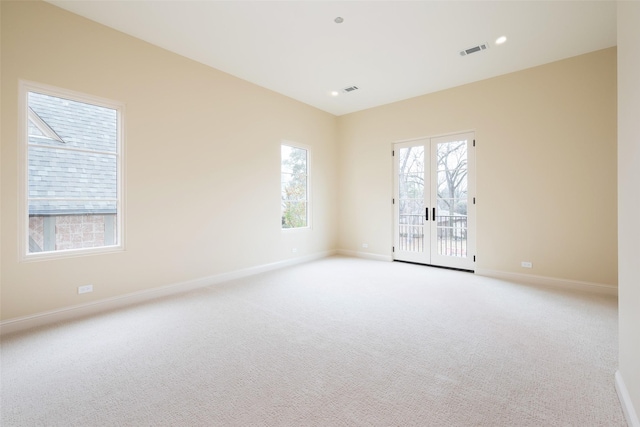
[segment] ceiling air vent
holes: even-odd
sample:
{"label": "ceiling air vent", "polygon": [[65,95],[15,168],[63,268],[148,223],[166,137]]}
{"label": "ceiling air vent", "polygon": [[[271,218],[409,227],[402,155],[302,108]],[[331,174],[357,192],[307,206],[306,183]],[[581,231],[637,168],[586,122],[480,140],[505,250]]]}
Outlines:
{"label": "ceiling air vent", "polygon": [[349,93],[352,92],[359,89],[358,88],[357,86],[350,86],[345,88],[344,88],[341,90],[345,93]]}
{"label": "ceiling air vent", "polygon": [[488,43],[484,43],[461,51],[460,50],[460,55],[462,56],[466,56],[473,53],[479,52],[485,50],[489,47]]}

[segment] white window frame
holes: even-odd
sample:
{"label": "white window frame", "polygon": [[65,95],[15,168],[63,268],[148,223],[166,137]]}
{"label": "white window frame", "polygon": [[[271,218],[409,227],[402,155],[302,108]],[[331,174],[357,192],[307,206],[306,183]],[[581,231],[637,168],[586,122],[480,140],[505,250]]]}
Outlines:
{"label": "white window frame", "polygon": [[312,230],[312,206],[311,175],[311,161],[312,155],[311,148],[306,145],[286,140],[282,140],[278,147],[279,148],[280,168],[280,201],[282,196],[282,153],[281,155],[282,146],[286,146],[305,150],[307,154],[307,173],[306,171],[307,179],[307,225],[303,227],[287,228],[282,227],[280,214],[280,229],[284,232],[290,233],[305,230]]}
{"label": "white window frame", "polygon": [[[18,133],[19,143],[18,156],[19,176],[18,183],[19,187],[18,196],[18,246],[20,262],[25,262],[120,252],[125,250],[124,238],[125,234],[125,205],[124,182],[125,178],[124,163],[124,115],[125,107],[124,103],[31,81],[19,80],[18,114],[19,126]],[[29,253],[29,210],[28,205],[29,197],[28,156],[29,136],[28,131],[30,114],[29,110],[28,97],[28,92],[33,92],[90,104],[115,110],[117,123],[116,160],[117,199],[116,204],[116,244],[108,246]]]}

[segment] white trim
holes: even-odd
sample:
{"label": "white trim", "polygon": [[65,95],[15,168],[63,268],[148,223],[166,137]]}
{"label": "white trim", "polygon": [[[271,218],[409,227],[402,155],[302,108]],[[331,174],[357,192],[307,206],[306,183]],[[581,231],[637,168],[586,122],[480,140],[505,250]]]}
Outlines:
{"label": "white trim", "polygon": [[340,249],[336,252],[340,255],[360,258],[373,260],[390,262],[393,261],[393,257],[389,256],[371,253],[367,252],[355,251],[343,249]]}
{"label": "white trim", "polygon": [[[64,147],[60,146],[52,147],[51,145],[31,143],[27,143],[29,147],[36,147],[40,148],[57,150],[78,152],[83,153],[93,154],[106,155],[110,156],[117,157],[117,153],[115,152],[99,151],[79,148],[69,147]],[[27,135],[30,137],[32,135]],[[60,141],[63,142],[65,141]]]}
{"label": "white trim", "polygon": [[19,85],[27,88],[27,91],[30,91],[66,99],[73,101],[80,102],[93,105],[97,105],[103,107],[118,110],[120,106],[123,106],[123,103],[114,100],[88,94],[37,82],[19,79]]}
{"label": "white trim", "polygon": [[396,140],[392,142],[392,145],[399,143],[413,142],[425,139],[437,138],[446,137],[462,134],[471,133],[475,134],[476,130],[474,129],[468,129],[470,130],[465,130],[446,133],[441,134],[437,134],[429,136],[425,136],[419,137],[400,140]]}
{"label": "white trim", "polygon": [[325,251],[309,255],[261,265],[182,282],[95,301],[71,306],[59,309],[11,319],[0,322],[0,335],[11,333],[35,327],[97,314],[102,312],[152,300],[161,297],[177,294],[204,287],[216,285],[225,282],[254,275],[335,255],[336,251]]}
{"label": "white trim", "polygon": [[28,263],[48,260],[52,260],[66,258],[71,258],[88,256],[104,254],[119,253],[124,250],[123,246],[115,245],[106,246],[87,248],[68,249],[62,250],[41,252],[31,253],[27,255],[23,255],[23,259],[19,259],[21,263]]}
{"label": "white trim", "polygon": [[[124,125],[125,103],[53,86],[25,80],[19,80],[18,89],[18,116],[19,122],[18,137],[20,142],[18,152],[18,201],[18,240],[17,245],[19,262],[28,262],[57,259],[72,257],[120,252],[125,250],[125,185]],[[116,235],[116,245],[93,248],[88,248],[30,253],[29,249],[28,188],[28,149],[29,145],[28,127],[29,113],[28,92],[33,92],[111,109],[116,111],[117,136],[115,153],[103,153],[115,157],[117,166]],[[100,153],[92,150],[75,149],[67,147],[57,147],[60,149]]]}
{"label": "white trim", "polygon": [[615,386],[622,408],[626,420],[629,427],[640,427],[640,420],[634,408],[629,394],[621,374],[618,369],[615,373]]}
{"label": "white trim", "polygon": [[32,197],[28,199],[30,200],[41,201],[69,201],[67,200],[76,201],[117,201],[117,199],[113,198],[112,199],[108,198],[92,199],[89,198],[85,199],[76,198],[72,199],[64,198],[58,198],[36,197]]}
{"label": "white trim", "polygon": [[514,273],[494,270],[475,268],[475,274],[509,281],[534,285],[560,288],[572,290],[584,291],[592,293],[602,294],[616,296],[618,295],[618,288],[613,285],[579,281],[542,276]]}

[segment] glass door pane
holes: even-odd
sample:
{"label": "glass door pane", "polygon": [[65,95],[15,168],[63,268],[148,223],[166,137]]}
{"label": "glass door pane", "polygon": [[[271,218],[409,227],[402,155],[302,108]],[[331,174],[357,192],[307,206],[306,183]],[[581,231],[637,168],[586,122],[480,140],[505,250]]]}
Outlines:
{"label": "glass door pane", "polygon": [[474,269],[475,240],[474,225],[475,212],[472,195],[475,190],[473,179],[474,164],[473,147],[473,133],[455,135],[417,140],[394,144],[395,198],[394,259],[404,261],[470,270]]}
{"label": "glass door pane", "polygon": [[430,249],[428,234],[429,230],[425,223],[425,212],[429,189],[427,172],[428,165],[425,161],[428,154],[428,145],[423,140],[399,144],[395,145],[396,197],[395,258],[400,260],[425,263]]}
{"label": "glass door pane", "polygon": [[437,253],[446,256],[467,257],[467,178],[468,174],[467,159],[467,140],[438,143],[436,148],[437,166],[437,195],[436,216],[437,238]]}

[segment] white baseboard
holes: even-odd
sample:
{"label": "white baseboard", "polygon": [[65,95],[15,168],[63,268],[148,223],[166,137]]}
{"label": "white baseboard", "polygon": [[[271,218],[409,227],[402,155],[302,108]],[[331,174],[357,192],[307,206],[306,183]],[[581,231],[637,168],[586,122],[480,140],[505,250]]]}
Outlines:
{"label": "white baseboard", "polygon": [[230,272],[191,280],[161,287],[136,292],[83,304],[75,305],[64,308],[6,320],[0,322],[0,335],[6,334],[48,324],[74,319],[155,299],[221,283],[307,262],[335,255],[337,251],[326,251],[304,256],[298,257],[272,263],[260,265]]}
{"label": "white baseboard", "polygon": [[615,376],[615,385],[616,389],[627,423],[631,427],[640,427],[640,420],[634,408],[629,395],[623,379],[621,373],[618,371],[616,371]]}
{"label": "white baseboard", "polygon": [[355,251],[343,249],[340,249],[336,252],[340,255],[352,257],[382,261],[386,261],[388,262],[393,261],[393,257],[383,255],[365,252]]}
{"label": "white baseboard", "polygon": [[504,280],[534,285],[560,288],[616,296],[618,295],[618,287],[611,285],[578,281],[548,277],[499,271],[484,269],[475,269],[475,274]]}

